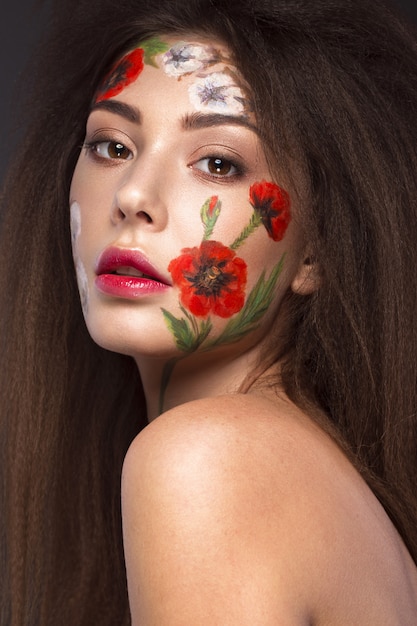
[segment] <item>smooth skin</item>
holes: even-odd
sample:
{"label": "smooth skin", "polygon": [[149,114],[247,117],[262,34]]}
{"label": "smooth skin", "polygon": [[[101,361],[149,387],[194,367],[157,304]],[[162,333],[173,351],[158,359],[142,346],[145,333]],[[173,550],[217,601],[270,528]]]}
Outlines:
{"label": "smooth skin", "polygon": [[125,460],[122,484],[125,551],[133,626],[305,626],[414,626],[417,622],[417,569],[381,505],[338,447],[315,424],[284,397],[270,397],[262,390],[260,394],[232,395],[190,402],[166,412],[149,425],[134,441]]}

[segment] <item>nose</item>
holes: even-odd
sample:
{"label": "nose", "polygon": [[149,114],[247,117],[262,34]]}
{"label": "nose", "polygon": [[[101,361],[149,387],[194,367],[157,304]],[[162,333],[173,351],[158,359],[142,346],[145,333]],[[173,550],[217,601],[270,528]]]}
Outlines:
{"label": "nose", "polygon": [[164,194],[163,169],[162,164],[156,159],[154,164],[144,165],[139,162],[132,165],[125,174],[116,190],[111,211],[111,219],[114,224],[125,222],[145,226],[154,230],[161,230],[166,226],[168,215],[166,203],[163,198]]}

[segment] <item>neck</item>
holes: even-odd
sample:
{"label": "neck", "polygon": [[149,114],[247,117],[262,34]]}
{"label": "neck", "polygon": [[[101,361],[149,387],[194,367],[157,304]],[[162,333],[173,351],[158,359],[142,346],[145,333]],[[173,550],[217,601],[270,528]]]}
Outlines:
{"label": "neck", "polygon": [[249,371],[251,382],[261,376],[263,368],[259,368],[259,351],[251,349],[242,352],[229,354],[227,347],[208,353],[195,353],[184,356],[180,354],[169,359],[153,359],[141,357],[136,359],[145,393],[147,405],[148,421],[152,421],[161,413],[192,400],[240,392],[247,381]]}

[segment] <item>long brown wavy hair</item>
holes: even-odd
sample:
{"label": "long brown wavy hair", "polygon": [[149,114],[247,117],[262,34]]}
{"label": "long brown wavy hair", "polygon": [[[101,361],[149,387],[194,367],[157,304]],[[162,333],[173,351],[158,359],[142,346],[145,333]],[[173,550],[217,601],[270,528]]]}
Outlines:
{"label": "long brown wavy hair", "polygon": [[256,112],[272,167],[283,168],[306,189],[301,218],[311,258],[321,270],[321,287],[313,296],[288,295],[285,305],[290,331],[274,357],[283,363],[282,382],[287,393],[339,442],[379,498],[417,562],[417,142],[417,50],[415,30],[390,4],[367,0],[66,0],[51,9],[50,27],[35,52],[30,71],[25,74],[25,136],[16,150],[1,196],[0,233],[1,272],[0,277],[0,452],[1,458],[0,525],[0,623],[9,626],[120,626],[130,624],[121,534],[120,481],[122,462],[130,442],[147,422],[140,378],[132,359],[100,349],[88,336],[82,316],[71,256],[68,211],[69,188],[93,94],[112,60],[137,41],[157,33],[200,33],[226,41],[253,90]]}

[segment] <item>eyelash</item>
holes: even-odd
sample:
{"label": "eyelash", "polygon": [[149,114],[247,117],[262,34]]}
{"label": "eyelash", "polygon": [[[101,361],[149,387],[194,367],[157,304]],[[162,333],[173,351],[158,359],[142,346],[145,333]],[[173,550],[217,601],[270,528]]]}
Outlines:
{"label": "eyelash", "polygon": [[[85,142],[82,147],[97,160],[111,161],[124,160],[130,160],[132,157],[132,151],[128,148],[121,142],[108,139],[100,139],[90,142]],[[103,156],[98,149],[102,146],[107,146],[107,150],[111,147],[117,148],[116,150],[120,148],[120,152],[125,151],[129,152],[126,158],[119,156]]]}
{"label": "eyelash", "polygon": [[[208,179],[215,179],[219,181],[226,180],[235,180],[243,177],[246,173],[246,169],[242,163],[235,159],[231,159],[219,154],[211,154],[197,160],[190,165],[191,168],[199,171],[201,176]],[[133,157],[132,151],[121,142],[115,140],[102,138],[94,141],[84,143],[82,147],[96,160],[101,162],[106,161],[111,162],[129,160]],[[121,153],[117,156],[111,156],[108,152],[112,147]],[[206,163],[206,169],[197,167],[197,164]],[[104,156],[100,151],[104,148],[107,152],[108,156]],[[225,173],[218,172],[225,167],[230,170]],[[217,174],[215,171],[210,171],[210,161],[214,170],[218,169]],[[126,156],[120,156],[123,152]],[[234,170],[231,174],[230,169]]]}
{"label": "eyelash", "polygon": [[[227,179],[228,180],[241,178],[246,174],[246,170],[242,163],[220,155],[209,155],[199,159],[192,164],[191,165],[192,168],[200,171],[202,176],[212,179],[223,180]],[[226,166],[226,167],[234,170],[233,174],[228,172],[224,174],[218,173],[214,171],[210,171],[210,162],[212,162],[213,168],[215,170],[219,170]],[[206,170],[196,167],[198,163],[206,162]]]}

